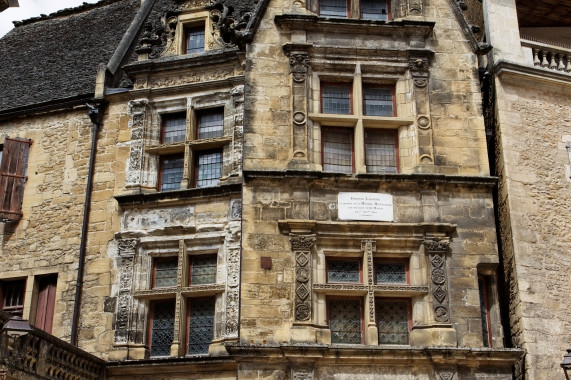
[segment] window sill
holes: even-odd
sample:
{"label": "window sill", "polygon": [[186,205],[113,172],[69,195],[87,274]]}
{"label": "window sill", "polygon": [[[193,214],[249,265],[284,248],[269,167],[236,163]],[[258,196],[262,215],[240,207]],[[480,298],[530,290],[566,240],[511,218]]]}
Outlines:
{"label": "window sill", "polygon": [[366,127],[390,127],[392,128],[400,126],[407,126],[414,123],[414,119],[410,117],[392,117],[370,116],[362,116],[338,114],[310,113],[309,117],[312,121],[319,122],[325,126],[352,126],[356,124],[359,119],[363,120],[363,125]]}

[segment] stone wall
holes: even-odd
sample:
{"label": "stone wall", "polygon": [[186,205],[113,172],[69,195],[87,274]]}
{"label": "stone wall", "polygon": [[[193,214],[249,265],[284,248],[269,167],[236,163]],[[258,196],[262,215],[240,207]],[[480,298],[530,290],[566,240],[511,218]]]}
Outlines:
{"label": "stone wall", "polygon": [[504,253],[504,263],[511,293],[510,314],[514,346],[526,348],[525,366],[522,370],[526,379],[540,379],[561,375],[559,365],[570,340],[571,319],[568,312],[570,306],[566,289],[569,281],[569,249],[571,238],[567,232],[569,228],[568,211],[571,207],[569,167],[569,156],[566,145],[570,140],[571,98],[568,91],[557,92],[556,88],[533,81],[520,81],[522,85],[515,83],[508,77],[496,80],[497,95],[498,135],[499,200],[501,231]]}

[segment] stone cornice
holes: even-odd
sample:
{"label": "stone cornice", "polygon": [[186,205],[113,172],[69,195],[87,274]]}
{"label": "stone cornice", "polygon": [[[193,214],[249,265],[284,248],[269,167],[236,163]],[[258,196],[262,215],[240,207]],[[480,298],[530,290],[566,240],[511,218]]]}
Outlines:
{"label": "stone cornice", "polygon": [[504,60],[500,60],[494,64],[493,71],[496,75],[503,82],[521,86],[531,86],[543,89],[563,92],[567,94],[571,94],[571,73],[562,72],[546,68],[517,63]]}

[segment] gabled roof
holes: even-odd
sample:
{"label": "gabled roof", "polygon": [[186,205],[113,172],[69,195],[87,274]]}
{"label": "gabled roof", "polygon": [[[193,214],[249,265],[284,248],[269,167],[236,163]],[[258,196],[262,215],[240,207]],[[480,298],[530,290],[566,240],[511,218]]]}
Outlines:
{"label": "gabled roof", "polygon": [[88,98],[94,94],[96,76],[99,63],[107,64],[139,10],[141,0],[103,0],[93,4],[85,4],[76,8],[63,10],[52,14],[16,23],[16,27],[0,40],[0,114],[20,109],[72,99]]}

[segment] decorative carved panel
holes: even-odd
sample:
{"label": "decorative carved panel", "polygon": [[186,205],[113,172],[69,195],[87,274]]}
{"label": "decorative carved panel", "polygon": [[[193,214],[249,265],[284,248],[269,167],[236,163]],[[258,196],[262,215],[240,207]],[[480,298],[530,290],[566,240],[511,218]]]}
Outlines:
{"label": "decorative carved panel", "polygon": [[433,311],[435,320],[442,323],[450,321],[448,288],[447,284],[446,255],[449,249],[449,242],[436,239],[427,239],[422,242],[428,255],[430,266],[430,285],[433,298]]}
{"label": "decorative carved panel", "polygon": [[311,259],[311,252],[316,240],[315,235],[298,235],[290,234],[290,239],[295,257],[295,294],[294,309],[295,321],[306,322],[311,321],[312,315],[311,310],[312,288]]}
{"label": "decorative carved panel", "polygon": [[419,151],[419,161],[421,165],[430,165],[434,164],[433,141],[433,134],[430,116],[430,106],[428,85],[429,81],[429,61],[427,57],[416,57],[409,60],[409,69],[411,73],[415,87],[414,89],[416,108],[418,115],[417,120]]}
{"label": "decorative carved panel", "polygon": [[135,239],[122,239],[117,241],[119,261],[119,292],[118,296],[116,318],[115,343],[127,343],[130,335],[129,333],[132,298],[133,278],[133,272],[135,252],[138,241]]}

